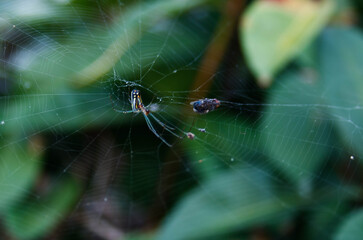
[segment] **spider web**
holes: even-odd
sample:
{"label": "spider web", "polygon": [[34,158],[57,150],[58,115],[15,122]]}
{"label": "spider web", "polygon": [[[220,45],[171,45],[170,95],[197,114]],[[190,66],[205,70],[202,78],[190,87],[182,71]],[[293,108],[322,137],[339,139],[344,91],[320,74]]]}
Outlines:
{"label": "spider web", "polygon": [[[362,140],[362,124],[353,117],[362,113],[362,106],[357,103],[358,94],[351,93],[339,102],[330,100],[335,91],[325,87],[328,75],[319,76],[315,69],[304,66],[291,66],[278,77],[270,89],[262,89],[257,86],[243,60],[235,31],[237,22],[225,16],[222,7],[209,6],[203,1],[143,1],[135,3],[118,1],[87,3],[80,1],[19,1],[1,3],[0,29],[2,46],[0,75],[1,85],[1,152],[0,188],[4,194],[0,199],[4,237],[13,235],[25,239],[56,235],[78,239],[117,239],[133,232],[142,232],[159,226],[159,239],[167,239],[182,223],[186,236],[205,237],[206,232],[221,224],[207,212],[211,206],[222,219],[235,232],[241,222],[262,223],[270,217],[282,216],[289,219],[297,205],[302,206],[307,199],[312,202],[322,199],[334,199],[334,203],[323,210],[338,218],[343,196],[355,196],[343,185],[353,183],[361,152],[354,144]],[[150,131],[142,114],[115,112],[131,110],[130,93],[134,89],[140,90],[144,104],[162,123],[170,127],[177,137],[152,118],[148,117],[160,137]],[[221,107],[207,114],[194,113],[190,102],[206,97],[221,100]],[[255,214],[245,220],[243,211],[253,203],[262,203],[267,199],[271,200],[270,216]],[[325,33],[319,42],[335,36],[334,31]],[[222,57],[218,57],[216,46],[225,46]],[[339,125],[348,130],[349,136],[339,131]],[[187,132],[194,133],[194,140],[187,137]],[[323,69],[331,67],[322,60]],[[170,143],[171,147],[166,146],[162,139]],[[345,182],[338,180],[339,175]]]}

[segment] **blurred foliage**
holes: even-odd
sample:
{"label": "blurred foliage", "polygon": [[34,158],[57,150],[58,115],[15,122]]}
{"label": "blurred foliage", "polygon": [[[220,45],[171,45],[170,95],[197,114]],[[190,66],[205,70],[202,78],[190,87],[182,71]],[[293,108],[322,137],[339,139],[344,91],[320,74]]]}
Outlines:
{"label": "blurred foliage", "polygon": [[[303,182],[311,178],[309,175],[315,172],[326,158],[331,148],[330,143],[332,132],[332,127],[329,122],[323,118],[326,114],[324,109],[317,107],[311,108],[315,105],[319,106],[323,103],[319,97],[320,93],[320,89],[319,82],[310,82],[308,77],[296,72],[289,72],[280,76],[277,84],[270,89],[271,97],[267,100],[272,105],[266,108],[262,122],[259,128],[266,147],[267,154],[271,159],[286,175],[292,181],[296,183]],[[296,111],[296,106],[303,102],[305,106],[299,107],[299,111]],[[309,98],[300,94],[300,92],[309,93]],[[285,102],[289,102],[289,106],[285,106]],[[273,107],[276,105],[281,107]],[[285,118],[288,114],[288,119]]]}
{"label": "blurred foliage", "polygon": [[[295,199],[297,195],[292,191],[281,190],[272,183],[269,174],[261,175],[260,170],[250,167],[246,167],[241,169],[233,171],[226,171],[219,174],[214,178],[204,183],[203,189],[197,189],[189,194],[176,208],[172,214],[164,220],[164,225],[157,239],[169,239],[218,238],[224,234],[238,230],[242,224],[246,228],[258,224],[266,224],[276,221],[280,221],[282,216],[295,209],[289,207],[290,204],[299,205],[298,199]],[[277,194],[280,198],[275,198]],[[189,225],[184,225],[186,221]]]}
{"label": "blurred foliage", "polygon": [[[361,78],[363,74],[360,64],[363,60],[363,47],[362,49],[363,40],[361,32],[353,29],[329,29],[322,35],[321,46],[321,56],[320,71],[322,75],[322,80],[324,84],[324,89],[326,89],[327,102],[334,106],[331,110],[334,117],[337,118],[337,127],[342,138],[352,150],[361,156],[363,155],[363,150],[359,143],[361,139],[360,133],[355,131],[355,127],[356,123],[360,122],[363,117],[362,107],[363,101],[362,93],[363,85]],[[343,120],[345,117],[346,121]]]}
{"label": "blurred foliage", "polygon": [[[360,1],[320,0],[232,0],[226,1],[204,0],[95,1],[73,0],[18,0],[0,2],[0,96],[0,239],[11,239],[284,239],[307,238],[360,239],[362,235],[362,198],[363,84],[363,64],[362,5]],[[173,143],[172,149],[167,147],[149,131],[141,115],[115,113],[112,108],[124,111],[130,110],[129,95],[133,88],[141,89],[145,103],[156,102],[158,110],[154,115],[181,131],[192,131],[195,135],[193,141],[183,136],[179,139],[165,133],[165,138]],[[222,103],[219,109],[204,115],[197,115],[191,111],[190,101],[205,97],[218,98]],[[238,9],[238,17],[231,13]]]}
{"label": "blurred foliage", "polygon": [[346,220],[342,223],[342,226],[338,230],[337,234],[334,239],[344,239],[348,240],[353,239],[357,239],[357,236],[362,236],[362,229],[361,227],[363,223],[363,214],[362,209],[358,211],[353,213],[348,216]]}
{"label": "blurred foliage", "polygon": [[79,184],[71,180],[63,180],[62,185],[60,186],[54,186],[52,193],[48,196],[42,197],[42,201],[27,201],[19,206],[17,206],[7,212],[4,219],[4,223],[15,236],[16,238],[23,239],[36,239],[49,233],[64,216],[61,214],[67,214],[70,209],[75,203],[79,196],[80,190]]}
{"label": "blurred foliage", "polygon": [[302,51],[306,46],[321,30],[328,20],[333,11],[334,1],[279,1],[279,4],[274,1],[255,1],[249,8],[246,14],[242,15],[240,28],[241,42],[247,57],[247,62],[249,63],[261,86],[269,86],[277,71],[284,67],[296,54]]}

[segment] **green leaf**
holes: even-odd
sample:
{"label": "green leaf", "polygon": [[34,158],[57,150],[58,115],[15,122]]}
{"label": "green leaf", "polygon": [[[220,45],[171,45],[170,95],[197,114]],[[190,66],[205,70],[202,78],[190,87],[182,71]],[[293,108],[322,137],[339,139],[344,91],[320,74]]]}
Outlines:
{"label": "green leaf", "polygon": [[362,238],[363,234],[363,209],[354,212],[344,220],[342,224],[338,230],[337,233],[334,238],[336,240],[357,240]]}
{"label": "green leaf", "polygon": [[184,0],[182,1],[160,1],[148,2],[141,4],[136,4],[125,12],[120,19],[118,19],[110,32],[114,32],[118,33],[111,37],[112,41],[105,48],[96,58],[91,58],[92,62],[85,66],[71,78],[75,85],[80,86],[89,85],[110,71],[115,64],[116,64],[129,48],[133,45],[141,38],[145,31],[155,26],[157,22],[163,19],[188,10],[201,4],[205,3],[206,0]]}
{"label": "green leaf", "polygon": [[309,187],[309,183],[312,175],[322,163],[331,150],[330,142],[332,129],[332,126],[325,120],[327,115],[325,111],[319,104],[322,104],[321,93],[321,87],[317,81],[312,81],[304,76],[301,72],[295,70],[281,76],[271,90],[267,102],[267,106],[262,115],[262,121],[259,128],[265,151],[273,165],[277,166],[289,179],[296,183],[302,184],[301,186]]}
{"label": "green leaf", "polygon": [[143,233],[145,232],[142,232],[138,233],[132,233],[125,236],[124,236],[120,239],[118,240],[154,240],[155,238],[155,234],[154,232],[148,233],[149,232]]}
{"label": "green leaf", "polygon": [[19,129],[19,125],[25,133],[32,135],[41,132],[53,131],[58,128],[61,131],[72,131],[95,127],[105,127],[105,124],[120,124],[129,120],[132,114],[123,114],[115,112],[112,108],[112,103],[108,94],[99,94],[90,92],[85,94],[70,91],[66,94],[46,94],[23,96],[8,102],[6,114],[1,118],[6,122],[2,127],[2,133],[11,134]]}
{"label": "green leaf", "polygon": [[[46,24],[59,22],[63,22],[72,15],[72,11],[66,8],[64,3],[53,1],[38,1],[16,0],[11,1],[2,1],[0,4],[0,9],[2,10],[0,20],[4,19],[4,21],[0,21],[0,30],[2,26],[9,26],[12,28],[14,23],[17,27],[19,23],[22,27],[26,27],[22,24],[26,22],[26,25],[39,24]],[[47,19],[46,23],[43,19]]]}
{"label": "green leaf", "polygon": [[[335,184],[331,186],[325,187],[317,189],[314,194],[315,196],[313,202],[309,205],[313,207],[308,209],[306,220],[308,218],[305,228],[302,239],[316,240],[325,239],[332,239],[335,233],[334,231],[327,231],[327,229],[336,229],[341,220],[341,216],[345,215],[349,206],[350,197],[355,193],[346,193],[350,190],[346,187],[341,188],[337,189]],[[359,197],[359,190],[357,190],[355,195],[357,200]]]}
{"label": "green leaf", "polygon": [[267,173],[255,168],[246,168],[238,170],[235,168],[224,172],[206,182],[202,186],[195,189],[178,204],[173,211],[164,221],[157,239],[163,240],[170,239],[197,239],[215,237],[236,230],[245,229],[254,224],[271,223],[291,210],[291,203],[297,204],[299,202],[292,192],[277,197],[277,192],[272,183],[273,178]]}
{"label": "green leaf", "polygon": [[40,239],[40,237],[52,231],[55,226],[66,216],[65,213],[74,206],[80,193],[80,187],[78,183],[71,179],[67,179],[57,186],[53,188],[51,194],[43,199],[38,200],[32,199],[15,206],[8,212],[7,212],[4,220],[8,230],[15,236],[20,239]]}
{"label": "green leaf", "polygon": [[[151,68],[160,72],[174,76],[178,74],[174,70],[185,66],[195,59],[210,37],[217,18],[210,17],[212,12],[208,12],[209,17],[203,18],[199,24],[207,26],[202,34],[198,25],[190,25],[190,19],[182,16],[169,22],[166,20],[158,24],[162,17],[170,17],[179,4],[185,3],[180,11],[186,11],[206,0],[194,1],[159,1],[147,4],[145,10],[139,6],[128,8],[126,12],[109,27],[98,25],[86,26],[71,34],[59,44],[40,39],[34,43],[34,49],[27,49],[20,52],[14,60],[21,71],[19,78],[26,93],[32,93],[67,92],[70,87],[91,85],[97,80],[102,80],[108,84],[126,84],[119,82],[106,82],[114,77],[111,70],[115,70],[119,79],[112,80],[126,80],[130,83],[134,80],[140,78],[140,74],[145,75],[143,81],[147,82],[151,79],[146,74],[152,74]],[[168,87],[171,83],[175,84],[181,82],[169,79]],[[155,18],[156,22],[147,21],[148,17]],[[167,68],[159,68],[167,64]],[[165,84],[158,84],[159,88]],[[91,33],[85,30],[92,29]],[[138,34],[133,34],[136,29]],[[160,4],[163,8],[157,8]],[[157,78],[160,80],[160,73]],[[163,59],[168,59],[167,63]],[[153,10],[157,11],[150,14]]]}
{"label": "green leaf", "polygon": [[[259,152],[259,141],[260,137],[259,133],[254,126],[247,121],[244,117],[226,114],[221,114],[220,111],[225,111],[229,107],[227,103],[222,103],[221,107],[210,113],[209,114],[197,116],[192,132],[196,135],[194,140],[185,139],[185,145],[188,150],[187,152],[190,163],[199,176],[204,179],[212,177],[217,173],[234,165],[243,162],[256,164],[259,159],[264,157]],[[206,131],[202,133],[199,129],[203,129]]]}
{"label": "green leaf", "polygon": [[32,150],[31,148],[27,148],[21,144],[11,143],[7,144],[9,145],[3,143],[0,152],[0,211],[1,213],[7,210],[11,206],[20,201],[24,196],[29,195],[29,188],[34,182],[40,169],[40,155]]}
{"label": "green leaf", "polygon": [[360,160],[363,160],[363,150],[362,146],[363,138],[363,75],[363,36],[360,31],[349,28],[332,28],[325,31],[321,38],[320,65],[320,69],[324,85],[324,94],[329,105],[329,109],[342,139],[343,139],[352,155],[358,154]]}
{"label": "green leaf", "polygon": [[247,58],[247,61],[255,75],[259,84],[264,87],[269,86],[277,72],[287,65],[286,64],[300,52],[310,43],[327,22],[334,9],[333,2],[329,0],[319,1],[302,1],[288,0],[286,1],[255,1],[241,18],[240,29],[240,39],[243,50]]}

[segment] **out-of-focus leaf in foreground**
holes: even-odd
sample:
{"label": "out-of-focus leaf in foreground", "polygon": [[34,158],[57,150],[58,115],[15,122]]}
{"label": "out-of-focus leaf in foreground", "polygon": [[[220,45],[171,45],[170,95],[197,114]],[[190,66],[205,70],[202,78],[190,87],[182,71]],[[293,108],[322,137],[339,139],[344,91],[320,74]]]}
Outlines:
{"label": "out-of-focus leaf in foreground", "polygon": [[[101,55],[100,55],[86,66],[79,72],[76,75],[73,79],[75,84],[79,86],[87,85],[93,82],[111,70],[112,68],[123,55],[127,49],[140,39],[143,33],[152,26],[162,19],[190,9],[206,1],[204,0],[195,0],[193,1],[187,0],[181,1],[160,1],[150,2],[143,4],[138,4],[123,14],[121,19],[117,20],[113,30],[111,31],[117,33],[116,35],[111,37],[112,41],[106,48]],[[119,29],[121,25],[123,29]]]}
{"label": "out-of-focus leaf in foreground", "polygon": [[329,142],[332,131],[331,125],[326,121],[327,115],[325,110],[318,105],[323,101],[320,99],[321,89],[319,82],[305,77],[299,70],[295,70],[283,75],[271,90],[266,109],[263,115],[263,119],[260,126],[260,130],[270,161],[282,171],[292,182],[303,184],[302,180],[311,178],[310,176],[324,160],[331,149]]}
{"label": "out-of-focus leaf in foreground", "polygon": [[203,129],[207,132],[194,131],[196,137],[195,141],[186,140],[186,145],[188,149],[188,156],[194,168],[200,177],[205,178],[213,178],[217,172],[223,171],[224,168],[229,168],[231,164],[234,165],[244,161],[250,164],[256,164],[257,166],[259,160],[263,159],[262,155],[258,155],[257,149],[259,149],[260,136],[258,131],[245,118],[226,114],[221,115],[218,113],[219,109],[216,112],[205,115],[199,116],[195,124],[196,128]]}
{"label": "out-of-focus leaf in foreground", "polygon": [[270,222],[291,210],[290,203],[299,204],[293,192],[286,192],[280,195],[276,195],[277,191],[274,187],[273,178],[267,173],[255,168],[246,168],[241,170],[234,169],[228,170],[216,176],[203,184],[203,187],[197,188],[182,200],[179,205],[175,207],[174,212],[166,218],[157,239],[163,240],[170,239],[198,239],[221,235],[232,231],[246,228],[257,223],[262,224]]}
{"label": "out-of-focus leaf in foreground", "polygon": [[276,73],[280,70],[294,57],[306,47],[308,43],[312,41],[325,24],[333,11],[333,1],[326,0],[322,1],[312,1],[308,0],[304,1],[289,0],[281,1],[272,1],[260,0],[253,3],[241,18],[240,27],[240,40],[244,53],[247,58],[247,62],[250,66],[255,75],[260,86],[267,87],[270,85]]}
{"label": "out-of-focus leaf in foreground", "polygon": [[[346,196],[337,190],[335,191],[333,190],[331,195],[328,194],[325,201],[322,201],[312,207],[309,214],[308,218],[309,220],[306,227],[305,234],[303,239],[315,240],[326,239],[332,239],[335,233],[334,231],[326,231],[326,229],[336,229],[342,219],[341,216],[343,216],[347,210],[347,206]],[[322,194],[326,193],[325,191],[321,191]],[[357,192],[357,196],[359,195]]]}
{"label": "out-of-focus leaf in foreground", "polygon": [[[169,67],[176,64],[183,66],[193,60],[211,34],[200,33],[200,28],[185,21],[179,21],[181,17],[172,24],[168,18],[178,13],[182,13],[204,2],[206,0],[194,1],[159,1],[128,7],[120,17],[113,20],[112,25],[108,26],[91,24],[72,32],[67,39],[63,39],[62,45],[43,38],[35,38],[37,45],[32,49],[21,50],[14,61],[21,72],[22,83],[26,85],[27,92],[47,92],[51,91],[63,92],[68,91],[69,86],[87,86],[104,77],[104,75],[114,68],[120,77],[129,81],[133,80],[136,74],[138,79],[143,69],[156,68],[161,64],[165,64],[164,59],[168,59]],[[13,31],[12,25],[8,22],[7,31]],[[136,63],[140,68],[133,67]],[[207,17],[204,21],[211,20]],[[92,28],[92,32],[86,31]],[[143,55],[138,56],[139,52]]]}
{"label": "out-of-focus leaf in foreground", "polygon": [[133,233],[125,236],[124,238],[118,240],[153,240],[155,239],[154,232],[150,233]]}
{"label": "out-of-focus leaf in foreground", "polygon": [[33,145],[31,145],[27,148],[20,144],[12,143],[8,143],[9,145],[3,143],[2,148],[0,151],[0,211],[1,213],[20,200],[25,195],[29,194],[30,190],[29,189],[30,185],[34,182],[40,169],[40,155],[38,151],[31,146],[36,146],[40,143],[35,139],[40,139],[35,137],[31,140]]}
{"label": "out-of-focus leaf in foreground", "polygon": [[363,234],[363,209],[360,210],[353,213],[347,218],[344,220],[341,226],[338,230],[337,233],[334,238],[336,240],[357,240],[362,238]]}
{"label": "out-of-focus leaf in foreground", "polygon": [[[64,3],[60,1],[42,1],[14,0],[12,1],[4,1],[0,2],[0,9],[2,10],[0,19],[0,27],[7,25],[10,21],[14,24],[22,24],[25,22],[29,25],[36,23],[40,23],[46,19],[48,24],[52,22],[54,23],[58,21],[58,23],[71,16],[72,11],[66,8]],[[5,21],[1,21],[2,19]]]}
{"label": "out-of-focus leaf in foreground", "polygon": [[19,99],[15,99],[8,105],[8,109],[4,117],[6,120],[6,125],[4,125],[3,132],[10,134],[18,130],[20,125],[22,130],[32,134],[49,131],[56,129],[61,129],[61,131],[71,131],[75,129],[81,129],[99,126],[104,126],[106,122],[116,124],[114,120],[120,123],[128,120],[129,115],[124,115],[116,114],[112,109],[112,105],[108,95],[104,94],[91,93],[85,94],[80,94],[69,92],[69,94],[39,95],[32,95]]}
{"label": "out-of-focus leaf in foreground", "polygon": [[360,155],[360,160],[363,160],[363,150],[362,146],[363,138],[363,80],[363,35],[359,31],[347,28],[332,28],[326,30],[322,36],[320,44],[321,45],[320,58],[320,69],[324,84],[324,93],[328,103],[331,107],[329,108],[338,128],[340,135],[352,152],[352,155],[356,154]]}
{"label": "out-of-focus leaf in foreground", "polygon": [[74,180],[66,179],[53,189],[51,194],[43,199],[36,201],[32,200],[15,206],[6,214],[5,223],[13,235],[20,239],[39,239],[39,237],[51,231],[65,216],[68,211],[73,205],[78,198],[80,193],[80,186]]}

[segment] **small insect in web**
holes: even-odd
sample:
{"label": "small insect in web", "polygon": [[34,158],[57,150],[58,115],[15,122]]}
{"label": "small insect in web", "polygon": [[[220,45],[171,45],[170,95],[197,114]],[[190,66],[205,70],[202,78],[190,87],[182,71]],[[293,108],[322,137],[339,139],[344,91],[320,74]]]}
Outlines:
{"label": "small insect in web", "polygon": [[191,139],[192,140],[195,138],[195,134],[194,134],[191,132],[187,132],[186,134],[187,138]]}
{"label": "small insect in web", "polygon": [[206,133],[206,129],[204,128],[198,128],[198,132],[199,131],[203,133]]}
{"label": "small insect in web", "polygon": [[131,91],[131,95],[130,99],[132,110],[126,111],[116,110],[118,109],[113,108],[116,112],[129,113],[142,113],[144,117],[148,127],[152,132],[168,146],[170,147],[173,146],[169,143],[156,131],[149,118],[149,116],[153,118],[159,125],[163,127],[163,129],[167,131],[173,135],[179,138],[183,138],[177,134],[172,131],[176,130],[172,127],[165,124],[150,112],[150,110],[146,107],[144,105],[142,101],[141,95],[139,90],[135,89]]}
{"label": "small insect in web", "polygon": [[206,99],[201,99],[190,103],[193,107],[193,111],[200,114],[205,114],[209,112],[214,110],[220,106],[220,101],[214,98],[215,99],[204,98]]}

